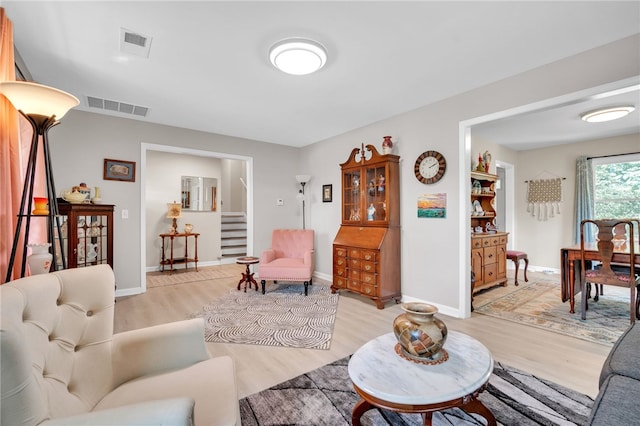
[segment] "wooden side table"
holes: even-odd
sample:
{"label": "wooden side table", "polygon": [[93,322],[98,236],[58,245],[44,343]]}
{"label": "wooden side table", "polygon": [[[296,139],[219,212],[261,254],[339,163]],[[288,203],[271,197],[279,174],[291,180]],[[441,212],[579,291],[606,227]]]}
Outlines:
{"label": "wooden side table", "polygon": [[496,426],[496,419],[491,412],[477,397],[484,389],[493,371],[493,359],[487,348],[474,338],[459,332],[449,331],[444,348],[449,355],[446,361],[432,365],[421,364],[401,357],[395,350],[397,341],[393,333],[388,333],[368,342],[354,353],[349,362],[348,371],[355,390],[361,398],[352,409],[352,425],[360,426],[360,418],[369,408],[378,407],[397,412],[423,414],[424,426],[431,425],[432,413],[454,407],[459,407],[467,412],[480,414],[486,419],[489,426]]}
{"label": "wooden side table", "polygon": [[[162,258],[160,263],[162,268],[161,271],[164,272],[165,265],[169,265],[172,273],[174,270],[174,264],[185,263],[185,269],[188,269],[188,263],[192,261],[195,265],[195,271],[198,271],[197,265],[198,261],[198,245],[197,245],[199,233],[168,233],[159,235],[162,240]],[[184,237],[185,241],[184,256],[179,258],[174,257],[174,239]],[[194,257],[189,257],[189,252],[188,248],[189,244],[189,237],[194,237]],[[166,254],[165,238],[170,239],[169,243],[170,249],[168,258]]]}
{"label": "wooden side table", "polygon": [[241,257],[236,259],[236,264],[246,265],[246,272],[242,273],[242,277],[238,283],[237,290],[240,290],[242,284],[244,283],[244,292],[246,293],[248,284],[250,290],[252,287],[252,285],[255,285],[255,290],[258,291],[258,285],[256,281],[253,277],[255,273],[251,273],[250,269],[250,265],[259,263],[260,259],[257,257],[252,257],[248,256],[246,257]]}

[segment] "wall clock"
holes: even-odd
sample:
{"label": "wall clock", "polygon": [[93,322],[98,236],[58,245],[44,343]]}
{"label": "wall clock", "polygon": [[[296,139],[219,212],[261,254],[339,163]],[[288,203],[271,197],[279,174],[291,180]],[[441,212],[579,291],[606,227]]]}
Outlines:
{"label": "wall clock", "polygon": [[417,158],[414,169],[416,178],[421,182],[425,184],[432,184],[438,182],[443,176],[446,170],[446,161],[442,154],[436,151],[426,151]]}

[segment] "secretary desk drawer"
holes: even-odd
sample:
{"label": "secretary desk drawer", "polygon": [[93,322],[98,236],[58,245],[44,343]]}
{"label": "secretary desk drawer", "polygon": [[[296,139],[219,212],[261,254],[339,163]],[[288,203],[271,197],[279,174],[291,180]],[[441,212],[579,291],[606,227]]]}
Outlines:
{"label": "secretary desk drawer", "polygon": [[363,250],[361,254],[361,257],[364,261],[368,261],[375,262],[377,251]]}
{"label": "secretary desk drawer", "polygon": [[372,273],[362,273],[361,276],[361,280],[363,284],[375,285],[377,282],[376,275]]}
{"label": "secretary desk drawer", "polygon": [[336,256],[343,257],[343,258],[347,256],[347,249],[343,247],[335,247],[334,250],[334,255]]}

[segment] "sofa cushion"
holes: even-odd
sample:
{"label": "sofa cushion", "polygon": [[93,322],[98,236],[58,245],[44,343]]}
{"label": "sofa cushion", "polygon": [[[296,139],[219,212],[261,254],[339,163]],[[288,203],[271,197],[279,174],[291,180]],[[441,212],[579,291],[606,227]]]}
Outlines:
{"label": "sofa cushion", "polygon": [[269,263],[261,264],[259,268],[259,275],[261,279],[287,280],[296,281],[305,281],[310,280],[312,273],[310,264],[304,264],[302,258],[278,258]]}
{"label": "sofa cushion", "polygon": [[602,384],[597,398],[594,403],[589,419],[588,424],[593,425],[611,426],[612,425],[627,425],[638,424],[638,401],[640,401],[640,381],[632,378],[615,374],[608,376]]}
{"label": "sofa cushion", "polygon": [[94,410],[100,410],[152,400],[171,398],[178,396],[186,396],[195,399],[194,416],[195,424],[212,426],[217,425],[240,425],[240,418],[235,375],[235,368],[232,359],[228,356],[220,356],[199,363],[186,368],[155,375],[141,377],[123,384],[114,390],[98,403]]}
{"label": "sofa cushion", "polygon": [[38,426],[114,426],[118,425],[153,426],[161,425],[182,426],[194,426],[193,413],[194,401],[189,398],[176,398],[172,399],[157,400],[118,407],[112,409],[95,411],[74,416],[48,420]]}
{"label": "sofa cushion", "polygon": [[640,328],[636,323],[628,328],[616,342],[604,363],[601,373],[599,382],[601,386],[609,375],[614,374],[619,374],[640,380],[640,362],[638,362],[638,351],[640,348]]}

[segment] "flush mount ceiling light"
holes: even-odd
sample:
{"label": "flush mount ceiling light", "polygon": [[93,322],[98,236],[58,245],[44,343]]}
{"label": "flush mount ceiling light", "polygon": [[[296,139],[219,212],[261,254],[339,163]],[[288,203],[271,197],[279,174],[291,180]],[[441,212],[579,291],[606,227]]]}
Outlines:
{"label": "flush mount ceiling light", "polygon": [[326,50],[323,45],[313,40],[301,38],[290,38],[279,41],[270,48],[269,57],[272,64],[278,69],[286,73],[294,75],[306,75],[317,71],[323,67],[326,62],[327,57]]}
{"label": "flush mount ceiling light", "polygon": [[621,118],[627,115],[636,109],[632,106],[617,106],[615,107],[609,107],[596,110],[585,113],[581,115],[581,119],[587,122],[604,122],[613,120]]}

